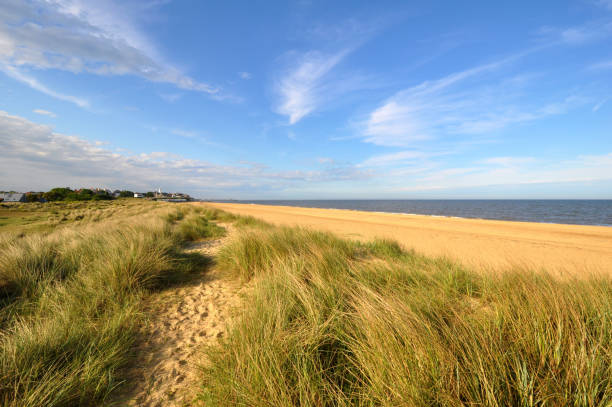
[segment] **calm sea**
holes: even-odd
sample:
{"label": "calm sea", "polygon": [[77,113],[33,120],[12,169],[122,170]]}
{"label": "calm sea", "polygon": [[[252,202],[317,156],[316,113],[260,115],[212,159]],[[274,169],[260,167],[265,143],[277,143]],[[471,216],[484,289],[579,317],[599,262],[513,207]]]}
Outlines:
{"label": "calm sea", "polygon": [[432,215],[441,216],[535,222],[591,225],[612,226],[612,200],[255,200],[251,201],[232,201],[232,202],[317,208],[332,208],[379,212]]}

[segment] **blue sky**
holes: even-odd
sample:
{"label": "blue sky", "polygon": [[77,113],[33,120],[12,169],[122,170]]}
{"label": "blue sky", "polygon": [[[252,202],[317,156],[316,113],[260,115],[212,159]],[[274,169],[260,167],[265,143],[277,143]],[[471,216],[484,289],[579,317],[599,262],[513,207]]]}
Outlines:
{"label": "blue sky", "polygon": [[3,0],[0,6],[0,184],[0,189],[44,190],[57,185],[181,191],[205,198],[268,199],[383,198],[612,198],[612,0],[513,2],[379,1],[214,2],[153,0],[138,2],[66,0]]}

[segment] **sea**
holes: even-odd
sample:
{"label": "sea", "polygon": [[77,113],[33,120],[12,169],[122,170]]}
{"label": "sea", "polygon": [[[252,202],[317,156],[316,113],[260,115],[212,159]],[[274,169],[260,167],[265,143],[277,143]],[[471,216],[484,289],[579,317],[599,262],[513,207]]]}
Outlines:
{"label": "sea", "polygon": [[612,226],[612,200],[243,200],[239,201],[234,200],[226,202],[318,208],[328,208],[404,214],[415,214],[435,216],[516,221],[566,224]]}

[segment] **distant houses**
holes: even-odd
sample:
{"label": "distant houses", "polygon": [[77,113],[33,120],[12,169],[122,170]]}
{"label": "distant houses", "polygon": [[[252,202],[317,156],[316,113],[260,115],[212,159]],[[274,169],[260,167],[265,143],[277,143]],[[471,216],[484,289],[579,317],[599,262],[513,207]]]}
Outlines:
{"label": "distant houses", "polygon": [[154,192],[150,191],[145,193],[138,192],[134,192],[127,190],[113,190],[102,188],[83,188],[73,190],[67,187],[65,188],[54,188],[46,192],[34,192],[22,193],[13,191],[9,192],[0,191],[0,202],[37,202],[60,201],[77,201],[100,200],[107,200],[121,198],[137,198],[141,199],[145,198],[155,200],[171,202],[182,202],[191,201],[192,199],[188,194],[180,193],[169,193],[163,192],[159,189]]}
{"label": "distant houses", "polygon": [[154,193],[153,198],[154,200],[170,202],[185,202],[193,199],[187,194],[181,193],[170,193],[162,192],[160,188]]}
{"label": "distant houses", "polygon": [[3,202],[26,202],[26,194],[22,193],[10,192],[6,193],[0,193],[0,201]]}

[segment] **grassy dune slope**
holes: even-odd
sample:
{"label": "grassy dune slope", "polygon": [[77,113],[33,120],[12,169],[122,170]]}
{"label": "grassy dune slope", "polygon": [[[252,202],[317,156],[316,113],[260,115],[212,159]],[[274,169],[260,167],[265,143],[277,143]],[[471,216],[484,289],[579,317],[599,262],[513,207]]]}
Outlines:
{"label": "grassy dune slope", "polygon": [[233,275],[253,282],[254,288],[227,336],[218,347],[208,349],[201,398],[210,405],[289,406],[343,406],[354,405],[461,406],[465,405],[510,406],[607,406],[612,404],[612,280],[608,277],[559,280],[547,273],[518,270],[487,276],[443,259],[430,258],[404,251],[394,241],[353,242],[323,232],[267,226],[246,229],[219,253],[219,266]]}
{"label": "grassy dune slope", "polygon": [[200,208],[150,203],[90,203],[74,205],[41,207],[39,211],[59,211],[61,218],[50,217],[39,220],[48,232],[40,234],[29,228],[27,234],[5,232],[0,234],[0,406],[67,406],[100,404],[121,381],[121,368],[129,361],[131,348],[141,316],[141,300],[149,293],[181,279],[192,271],[201,270],[206,259],[196,254],[187,254],[181,249],[186,241],[217,236],[223,233],[223,229],[209,222]]}

